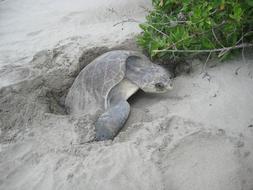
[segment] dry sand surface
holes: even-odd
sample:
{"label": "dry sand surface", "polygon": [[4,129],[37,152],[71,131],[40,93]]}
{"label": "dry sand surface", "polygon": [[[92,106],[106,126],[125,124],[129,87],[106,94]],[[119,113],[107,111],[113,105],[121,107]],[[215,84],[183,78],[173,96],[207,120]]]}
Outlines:
{"label": "dry sand surface", "polygon": [[[0,65],[13,63],[24,64],[28,62],[34,54],[43,49],[51,49],[60,40],[73,37],[77,38],[81,36],[85,41],[85,46],[100,46],[103,44],[110,45],[114,43],[119,43],[139,32],[138,23],[132,21],[143,21],[144,17],[151,6],[151,2],[148,0],[64,0],[35,0],[21,0],[17,1],[9,0],[0,0],[0,53],[1,57],[0,61]],[[128,20],[131,22],[126,22]]]}
{"label": "dry sand surface", "polygon": [[[196,60],[192,61],[193,71],[189,74],[182,74],[175,79],[173,90],[165,94],[153,95],[139,91],[130,99],[131,113],[125,127],[113,141],[89,142],[94,137],[94,128],[91,116],[87,115],[77,118],[66,115],[63,106],[65,96],[74,79],[83,67],[100,54],[111,49],[137,49],[132,38],[140,31],[135,23],[131,22],[114,26],[112,25],[130,17],[139,20],[144,20],[145,11],[139,6],[150,8],[150,2],[144,0],[118,1],[114,0],[106,1],[56,1],[52,2],[24,0],[18,1],[5,0],[0,2],[0,159],[0,190],[56,189],[77,190],[117,189],[130,190],[253,190],[253,60],[252,51],[247,53],[244,60],[239,57],[224,63],[213,61],[204,68],[202,63]],[[113,16],[112,10],[116,10],[121,16]]]}

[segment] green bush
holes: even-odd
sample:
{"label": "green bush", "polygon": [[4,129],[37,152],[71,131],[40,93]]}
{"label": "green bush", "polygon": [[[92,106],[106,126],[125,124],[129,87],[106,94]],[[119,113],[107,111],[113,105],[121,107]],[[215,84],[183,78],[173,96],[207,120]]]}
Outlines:
{"label": "green bush", "polygon": [[152,58],[171,59],[176,60],[190,56],[204,53],[217,55],[221,59],[225,58],[233,52],[238,51],[245,47],[251,46],[253,41],[253,0],[215,0],[211,1],[201,0],[152,0],[155,9],[148,14],[146,23],[140,24],[143,33],[138,37],[137,42],[140,46],[146,50]]}

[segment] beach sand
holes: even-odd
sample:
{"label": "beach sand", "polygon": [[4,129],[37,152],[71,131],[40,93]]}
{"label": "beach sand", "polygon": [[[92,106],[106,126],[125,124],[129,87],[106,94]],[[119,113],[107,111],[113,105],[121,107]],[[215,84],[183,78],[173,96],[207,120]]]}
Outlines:
{"label": "beach sand", "polygon": [[[150,2],[145,0],[133,1],[101,1],[56,1],[52,2],[24,0],[16,1],[5,0],[0,2],[0,34],[0,50],[1,54],[0,65],[0,189],[6,190],[53,189],[77,189],[94,190],[98,189],[155,190],[253,190],[253,59],[252,50],[245,54],[245,58],[238,57],[222,63],[214,60],[203,67],[204,61],[192,60],[192,71],[188,74],[184,72],[174,79],[174,89],[164,94],[149,94],[139,91],[130,98],[131,114],[124,128],[113,141],[89,142],[94,137],[94,128],[89,115],[77,118],[65,114],[63,104],[65,96],[78,73],[97,56],[112,49],[125,49],[138,50],[134,38],[140,31],[136,22],[118,23],[125,19],[143,20],[147,9],[151,8]],[[118,12],[121,16],[115,16],[113,12]]]}

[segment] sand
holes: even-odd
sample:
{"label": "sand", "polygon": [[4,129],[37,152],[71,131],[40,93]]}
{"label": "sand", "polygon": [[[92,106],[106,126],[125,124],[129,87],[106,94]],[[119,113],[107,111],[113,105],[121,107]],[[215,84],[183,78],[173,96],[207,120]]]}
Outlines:
{"label": "sand", "polygon": [[51,49],[60,41],[67,38],[77,37],[83,37],[85,46],[93,46],[106,44],[108,46],[116,43],[120,43],[126,39],[141,31],[136,22],[120,22],[129,20],[143,21],[146,14],[151,7],[151,2],[148,0],[104,0],[74,0],[70,1],[64,0],[54,0],[53,2],[49,0],[37,0],[36,2],[31,0],[20,0],[18,1],[4,0],[0,2],[0,26],[1,30],[0,41],[0,55],[1,53],[0,65],[11,64],[9,63],[23,64],[27,63],[36,52],[45,49]]}
{"label": "sand", "polygon": [[[253,85],[253,63],[252,50],[245,54],[245,61],[240,56],[224,63],[213,61],[203,68],[203,62],[196,60],[191,61],[193,68],[190,74],[183,73],[175,78],[173,91],[158,95],[149,94],[139,91],[129,100],[131,107],[131,114],[124,128],[113,141],[89,142],[94,137],[94,128],[91,116],[86,115],[76,118],[65,114],[63,104],[66,93],[77,75],[91,60],[104,52],[114,49],[125,49],[138,50],[134,42],[134,36],[140,32],[136,23],[130,22],[113,26],[124,19],[131,18],[143,20],[146,12],[138,6],[150,8],[150,1],[95,1],[56,1],[52,2],[24,0],[18,2],[7,0],[0,2],[0,53],[0,189],[6,190],[15,189],[23,190],[34,189],[77,189],[94,190],[98,189],[183,190],[239,190],[252,190],[253,186]],[[118,11],[123,17],[114,16],[106,10],[108,7]],[[78,31],[72,27],[79,27]]]}

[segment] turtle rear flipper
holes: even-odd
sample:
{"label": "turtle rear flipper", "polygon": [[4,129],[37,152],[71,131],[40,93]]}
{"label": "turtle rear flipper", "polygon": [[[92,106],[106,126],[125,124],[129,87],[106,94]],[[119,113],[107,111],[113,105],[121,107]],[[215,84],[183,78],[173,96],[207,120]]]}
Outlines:
{"label": "turtle rear flipper", "polygon": [[105,111],[98,119],[95,123],[96,137],[95,139],[98,141],[102,140],[106,140],[113,139],[122,128],[124,125],[129,115],[130,110],[130,106],[126,100],[121,100],[116,104]]}

